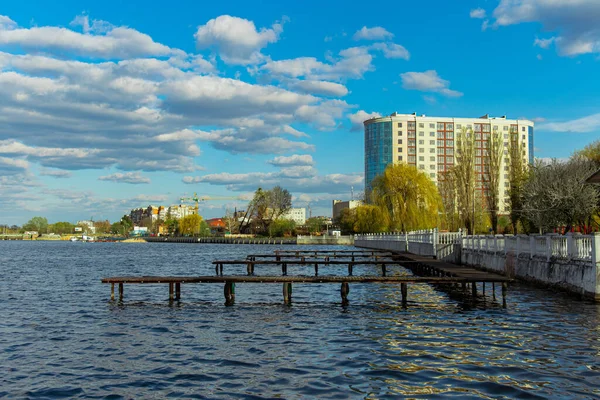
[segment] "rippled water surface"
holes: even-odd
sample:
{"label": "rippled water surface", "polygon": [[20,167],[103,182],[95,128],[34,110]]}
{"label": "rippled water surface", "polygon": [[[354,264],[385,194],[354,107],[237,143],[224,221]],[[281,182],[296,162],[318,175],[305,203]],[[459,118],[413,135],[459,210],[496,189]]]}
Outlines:
{"label": "rippled water surface", "polygon": [[[27,398],[254,398],[319,399],[428,397],[487,398],[600,398],[600,306],[544,290],[516,284],[509,289],[507,310],[492,300],[488,284],[487,298],[471,303],[452,293],[429,285],[409,285],[409,308],[400,307],[399,286],[355,283],[350,288],[350,306],[341,307],[338,284],[294,285],[293,305],[283,306],[281,284],[237,284],[235,306],[225,308],[222,284],[182,285],[182,301],[169,305],[167,285],[125,285],[125,302],[110,303],[110,286],[99,283],[102,277],[125,275],[213,275],[212,259],[243,258],[246,254],[271,252],[279,246],[228,245],[19,242],[0,242],[0,397]],[[321,268],[321,274],[344,274],[344,267]],[[226,267],[225,274],[245,274],[245,266]],[[354,273],[375,274],[378,270],[362,267]],[[300,267],[289,267],[288,274],[300,273]],[[269,274],[269,270],[256,267],[257,274]],[[408,273],[403,268],[394,268],[395,273]]]}

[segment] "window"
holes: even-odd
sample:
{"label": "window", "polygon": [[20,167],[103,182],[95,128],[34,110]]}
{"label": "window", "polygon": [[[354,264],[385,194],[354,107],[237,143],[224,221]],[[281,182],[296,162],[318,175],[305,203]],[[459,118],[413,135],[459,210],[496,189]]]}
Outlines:
{"label": "window", "polygon": [[437,128],[438,132],[440,130],[444,130],[444,123],[439,123],[437,124]]}
{"label": "window", "polygon": [[482,127],[483,132],[490,132],[490,125],[488,124],[483,124]]}
{"label": "window", "polygon": [[461,124],[456,124],[456,129],[461,129]]}
{"label": "window", "polygon": [[508,155],[508,151],[506,150],[504,150],[504,155]]}
{"label": "window", "polygon": [[437,136],[438,138],[439,139],[443,139],[445,137],[444,132],[438,132]]}
{"label": "window", "polygon": [[482,158],[480,157],[476,157],[475,160],[476,164],[482,164]]}
{"label": "window", "polygon": [[454,129],[453,124],[449,123],[446,123],[446,130],[452,130]]}
{"label": "window", "polygon": [[446,140],[446,145],[447,147],[451,147],[454,146],[454,141],[452,140]]}
{"label": "window", "polygon": [[424,156],[419,156],[419,161],[424,161]]}
{"label": "window", "polygon": [[438,171],[444,171],[444,165],[442,164],[438,164]]}
{"label": "window", "polygon": [[408,162],[411,163],[415,163],[416,161],[416,156],[408,156]]}
{"label": "window", "polygon": [[420,164],[419,167],[420,170],[424,170],[425,168],[426,167],[422,164]]}
{"label": "window", "polygon": [[508,147],[508,142],[504,142],[504,147]]}
{"label": "window", "polygon": [[504,185],[505,188],[509,188],[510,186],[509,182],[505,182]]}
{"label": "window", "polygon": [[402,123],[400,122],[398,122],[397,125],[398,128],[402,128]]}
{"label": "window", "polygon": [[430,177],[433,178],[435,178],[436,174],[435,176],[435,173],[430,173]]}
{"label": "window", "polygon": [[430,140],[429,143],[431,146],[435,146],[436,145],[436,141],[434,140]]}
{"label": "window", "polygon": [[435,132],[429,132],[429,136],[431,137],[435,137],[436,136]]}
{"label": "window", "polygon": [[522,140],[525,141],[526,140],[526,136],[524,135],[522,135]]}
{"label": "window", "polygon": [[408,129],[413,129],[414,131],[415,127],[415,122],[408,122],[407,125]]}
{"label": "window", "polygon": [[509,159],[507,158],[505,158],[504,161],[507,165],[509,163]]}
{"label": "window", "polygon": [[451,155],[453,155],[453,149],[451,148],[447,148],[446,150],[446,154]]}
{"label": "window", "polygon": [[398,152],[402,152],[403,150],[403,148],[402,147],[398,147],[397,150]]}
{"label": "window", "polygon": [[476,167],[475,165],[475,169],[477,172],[481,172],[481,166],[477,165]]}
{"label": "window", "polygon": [[443,164],[445,160],[445,157],[443,156],[438,156],[438,163]]}
{"label": "window", "polygon": [[410,130],[408,133],[408,137],[411,138],[415,138],[416,136],[415,132],[413,131],[411,132]]}
{"label": "window", "polygon": [[454,132],[446,132],[446,138],[449,139],[453,139],[454,134],[452,133]]}
{"label": "window", "polygon": [[424,153],[424,151],[425,149],[423,148],[419,148],[419,153]]}
{"label": "window", "polygon": [[398,139],[398,144],[402,144],[402,139]]}
{"label": "window", "polygon": [[509,175],[508,174],[504,174],[504,179],[509,179]]}
{"label": "window", "polygon": [[524,125],[522,128],[522,132],[525,132],[525,128]]}
{"label": "window", "polygon": [[475,124],[475,132],[481,132],[482,128],[482,124]]}
{"label": "window", "polygon": [[416,140],[412,139],[409,139],[408,142],[408,146],[414,146],[412,147],[416,146]]}
{"label": "window", "polygon": [[431,153],[435,153],[435,148],[430,148],[429,151]]}
{"label": "window", "polygon": [[508,139],[509,134],[508,136],[508,134],[504,134],[504,139]]}
{"label": "window", "polygon": [[444,147],[444,145],[445,141],[443,140],[438,140],[437,143],[438,141],[438,146],[440,147]]}
{"label": "window", "polygon": [[409,147],[408,150],[408,154],[416,154],[416,149],[414,148]]}
{"label": "window", "polygon": [[419,123],[419,128],[424,128],[424,123]]}
{"label": "window", "polygon": [[470,124],[468,124],[467,127],[467,129],[470,129],[468,130],[472,129],[472,125]]}
{"label": "window", "polygon": [[403,157],[402,156],[398,156],[398,161],[402,161],[403,159]]}
{"label": "window", "polygon": [[434,123],[430,123],[429,125],[429,129],[430,128],[434,129],[435,128],[435,124]]}
{"label": "window", "polygon": [[419,136],[422,137],[424,136],[424,132],[423,131],[419,131]]}
{"label": "window", "polygon": [[499,127],[495,125],[493,127],[493,131],[498,131],[498,129]]}
{"label": "window", "polygon": [[437,148],[437,154],[439,154],[443,155],[444,153],[444,148]]}
{"label": "window", "polygon": [[431,156],[430,158],[430,162],[435,162],[436,161],[436,157],[435,156]]}
{"label": "window", "polygon": [[432,170],[435,170],[435,164],[430,164],[430,167],[428,167]]}
{"label": "window", "polygon": [[424,140],[420,140],[418,141],[419,145],[424,145]]}
{"label": "window", "polygon": [[505,166],[504,169],[504,171],[509,171],[509,167],[507,166]]}
{"label": "window", "polygon": [[508,131],[508,126],[503,126],[503,131]]}

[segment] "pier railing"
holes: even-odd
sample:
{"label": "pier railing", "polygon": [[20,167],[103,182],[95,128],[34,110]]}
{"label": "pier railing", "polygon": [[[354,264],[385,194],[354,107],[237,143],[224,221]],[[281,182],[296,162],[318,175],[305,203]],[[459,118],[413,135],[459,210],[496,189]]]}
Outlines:
{"label": "pier railing", "polygon": [[588,235],[575,234],[559,235],[497,235],[465,236],[462,240],[462,251],[475,252],[514,254],[517,258],[544,259],[548,261],[554,260],[577,261],[592,264],[600,264],[600,233]]}
{"label": "pier railing", "polygon": [[439,232],[435,229],[431,230],[424,230],[405,232],[397,232],[355,235],[355,244],[359,246],[370,247],[381,249],[397,251],[404,251],[425,256],[434,256],[440,259],[444,259],[455,258],[457,253],[457,246],[460,246],[462,236],[462,232]]}

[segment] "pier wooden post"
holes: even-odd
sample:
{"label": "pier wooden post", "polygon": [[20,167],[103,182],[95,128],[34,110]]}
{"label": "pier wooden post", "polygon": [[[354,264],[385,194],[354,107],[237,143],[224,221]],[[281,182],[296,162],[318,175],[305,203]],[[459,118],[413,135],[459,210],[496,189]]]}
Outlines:
{"label": "pier wooden post", "polygon": [[119,283],[119,300],[123,300],[123,291],[124,293],[123,283]]}
{"label": "pier wooden post", "polygon": [[234,304],[235,300],[235,285],[233,282],[227,281],[224,286],[225,305],[227,306],[231,306]]}
{"label": "pier wooden post", "polygon": [[407,306],[407,283],[401,283],[401,289],[402,303],[402,307],[406,308]]}
{"label": "pier wooden post", "polygon": [[247,275],[251,275],[252,273],[252,264],[253,263],[249,262],[247,264]]}
{"label": "pier wooden post", "polygon": [[318,276],[319,266],[318,268],[318,263],[315,263],[314,268],[315,272],[315,276]]}
{"label": "pier wooden post", "polygon": [[169,301],[172,301],[173,299],[173,283],[169,283]]}
{"label": "pier wooden post", "polygon": [[223,265],[222,262],[219,266],[220,272],[221,277],[223,274]]}
{"label": "pier wooden post", "polygon": [[353,263],[349,263],[348,266],[348,275],[351,276],[353,275]]}
{"label": "pier wooden post", "polygon": [[386,274],[386,264],[381,264],[382,272],[382,276],[384,276],[385,278]]}
{"label": "pier wooden post", "polygon": [[472,291],[472,295],[474,298],[477,297],[477,289],[476,282],[472,282],[471,285]]}
{"label": "pier wooden post", "polygon": [[493,299],[494,300],[496,300],[495,291],[495,282],[492,282]]}
{"label": "pier wooden post", "polygon": [[215,264],[215,275],[217,275],[218,277],[219,273],[219,264]]}
{"label": "pier wooden post", "polygon": [[114,300],[115,298],[114,289],[114,285],[116,284],[112,283],[111,284],[111,300]]}
{"label": "pier wooden post", "polygon": [[341,287],[342,306],[343,304],[344,306],[349,304],[348,297],[348,295],[350,291],[348,282],[342,282]]}
{"label": "pier wooden post", "polygon": [[287,263],[284,262],[282,265],[282,275],[287,275]]}
{"label": "pier wooden post", "polygon": [[175,298],[178,302],[180,300],[181,294],[181,284],[180,282],[176,282],[175,285]]}
{"label": "pier wooden post", "polygon": [[505,309],[507,305],[506,301],[507,289],[507,284],[508,283],[504,282],[502,284],[502,292],[503,302],[503,306]]}
{"label": "pier wooden post", "polygon": [[292,283],[290,282],[285,282],[283,285],[283,294],[284,302],[285,304],[289,304],[291,303],[292,293]]}
{"label": "pier wooden post", "polygon": [[467,290],[467,283],[463,282],[462,285],[462,290],[464,294]]}

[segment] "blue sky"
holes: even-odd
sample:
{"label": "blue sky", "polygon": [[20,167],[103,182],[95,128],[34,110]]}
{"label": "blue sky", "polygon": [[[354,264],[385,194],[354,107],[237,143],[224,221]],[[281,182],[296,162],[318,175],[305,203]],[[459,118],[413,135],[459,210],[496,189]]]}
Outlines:
{"label": "blue sky", "polygon": [[117,219],[133,207],[177,203],[179,198],[194,193],[227,199],[206,201],[200,211],[207,218],[223,215],[226,207],[244,208],[251,193],[259,186],[269,188],[277,183],[293,192],[295,207],[310,204],[314,215],[331,215],[331,199],[347,199],[363,190],[363,135],[360,121],[371,115],[415,112],[428,115],[474,117],[486,114],[535,120],[535,156],[564,158],[600,136],[600,33],[596,24],[600,17],[600,1],[579,0],[568,5],[556,0],[499,0],[395,2],[370,1],[368,7],[335,1],[274,2],[202,2],[173,3],[98,1],[25,1],[0,4],[0,223],[21,224],[37,214],[47,216],[50,221],[88,219]]}

